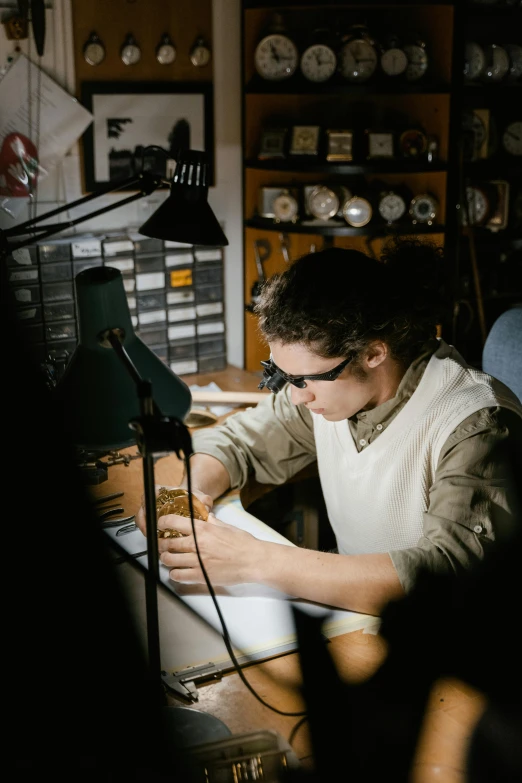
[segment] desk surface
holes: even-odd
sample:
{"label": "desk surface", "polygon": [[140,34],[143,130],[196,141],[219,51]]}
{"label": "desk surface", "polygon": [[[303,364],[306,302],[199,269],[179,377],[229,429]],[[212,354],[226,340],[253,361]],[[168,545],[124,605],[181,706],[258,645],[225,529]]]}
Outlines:
{"label": "desk surface", "polygon": [[[431,783],[438,780],[447,783],[465,783],[464,762],[466,745],[474,726],[485,707],[483,696],[462,682],[444,679],[435,683],[431,693],[410,783]],[[199,688],[199,702],[192,707],[221,718],[234,734],[269,728],[276,730],[288,740],[299,719],[280,715],[261,704],[248,690],[237,673],[230,673],[220,680]],[[298,653],[291,653],[264,662],[248,666],[244,672],[250,683],[266,702],[283,712],[299,712],[304,706],[299,693],[300,675]],[[386,657],[386,645],[381,636],[355,631],[332,638],[329,648],[340,677],[347,682],[363,680],[371,675]],[[143,493],[142,459],[136,459],[125,465],[115,465],[109,468],[107,481],[92,487],[93,496],[97,497],[124,490],[123,504],[126,514],[133,514],[138,507]],[[186,382],[204,385],[213,379],[223,390],[255,390],[257,375],[233,367],[211,376],[186,376]],[[183,465],[174,454],[158,460],[155,467],[155,482],[174,485],[181,480]],[[310,738],[306,722],[296,732],[291,744],[304,765],[312,765]],[[131,447],[124,453],[137,454],[137,448]],[[172,704],[180,704],[174,698],[169,697]]]}

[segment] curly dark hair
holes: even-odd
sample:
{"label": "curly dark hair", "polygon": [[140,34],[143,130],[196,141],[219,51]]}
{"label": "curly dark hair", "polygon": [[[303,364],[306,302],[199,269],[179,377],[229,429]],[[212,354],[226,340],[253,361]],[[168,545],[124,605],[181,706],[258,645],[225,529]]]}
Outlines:
{"label": "curly dark hair", "polygon": [[267,342],[280,341],[285,344],[301,343],[311,347],[317,355],[328,358],[360,354],[374,339],[384,340],[394,358],[409,363],[419,352],[428,339],[436,336],[437,328],[444,311],[445,303],[439,286],[444,250],[434,244],[413,239],[393,239],[385,247],[378,261],[357,250],[330,248],[303,256],[292,263],[284,272],[272,276],[264,284],[255,309],[261,334]]}

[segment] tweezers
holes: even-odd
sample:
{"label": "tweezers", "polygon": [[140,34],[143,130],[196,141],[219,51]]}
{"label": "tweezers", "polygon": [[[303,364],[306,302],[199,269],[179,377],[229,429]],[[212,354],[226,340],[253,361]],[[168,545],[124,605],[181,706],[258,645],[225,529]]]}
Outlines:
{"label": "tweezers", "polygon": [[127,522],[131,522],[135,519],[135,515],[129,515],[131,516],[121,517],[108,521],[101,521],[102,528],[113,527],[118,526],[122,524]]}

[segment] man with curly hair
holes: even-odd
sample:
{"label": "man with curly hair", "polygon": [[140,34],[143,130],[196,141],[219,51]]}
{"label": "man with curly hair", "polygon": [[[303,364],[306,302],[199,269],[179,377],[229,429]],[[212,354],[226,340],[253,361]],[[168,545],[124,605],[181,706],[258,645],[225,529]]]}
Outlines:
{"label": "man with curly hair", "polygon": [[[437,280],[442,264],[442,251],[434,245],[412,240],[392,243],[377,261],[356,250],[331,248],[304,256],[266,282],[256,308],[261,332],[269,346],[263,382],[272,392],[254,408],[232,415],[220,425],[194,432],[190,469],[192,489],[208,507],[229,488],[241,488],[252,474],[258,482],[279,486],[316,460],[322,491],[337,545],[335,551],[320,551],[263,541],[210,515],[207,522],[194,521],[199,553],[212,586],[259,582],[295,597],[377,616],[389,602],[410,592],[421,569],[436,573],[460,574],[481,561],[499,539],[508,537],[520,520],[514,470],[515,451],[522,441],[522,406],[506,385],[467,364],[455,348],[436,336],[443,303]],[[166,516],[159,524],[181,530],[183,537],[159,540],[161,562],[170,568],[170,578],[179,583],[205,583],[189,519]],[[136,518],[142,532],[146,530],[142,508]]]}

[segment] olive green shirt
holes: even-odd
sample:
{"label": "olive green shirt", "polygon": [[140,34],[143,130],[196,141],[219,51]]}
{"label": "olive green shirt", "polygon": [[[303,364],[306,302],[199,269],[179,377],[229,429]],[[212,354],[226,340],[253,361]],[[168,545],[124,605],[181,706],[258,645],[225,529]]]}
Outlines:
{"label": "olive green shirt", "polygon": [[[460,572],[482,559],[495,540],[510,535],[517,523],[522,524],[519,514],[520,498],[514,477],[522,478],[522,417],[507,409],[495,407],[480,410],[466,418],[451,434],[442,448],[429,495],[429,506],[423,517],[423,534],[416,546],[389,552],[404,591],[412,589],[419,568],[425,567],[434,572]],[[290,397],[290,388],[288,384],[276,395],[270,394],[254,408],[231,415],[222,424],[194,432],[192,436],[194,452],[206,453],[220,460],[228,472],[232,488],[241,488],[251,473],[259,483],[281,485],[316,459],[316,453],[312,415],[305,406],[292,404]],[[413,394],[433,353],[438,348],[438,341],[431,341],[424,352],[409,366],[393,398],[370,410],[359,412],[348,420],[357,450],[365,449],[386,429]]]}

